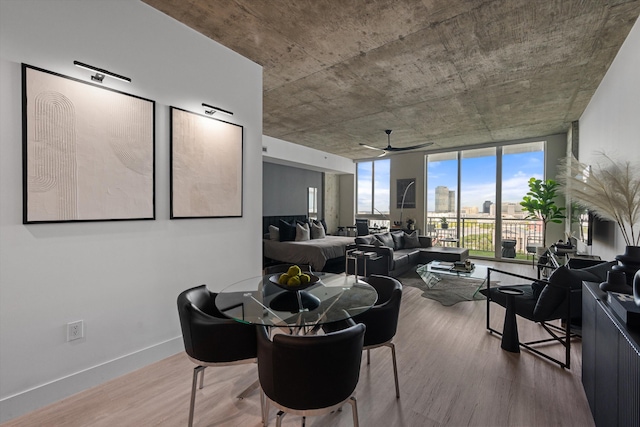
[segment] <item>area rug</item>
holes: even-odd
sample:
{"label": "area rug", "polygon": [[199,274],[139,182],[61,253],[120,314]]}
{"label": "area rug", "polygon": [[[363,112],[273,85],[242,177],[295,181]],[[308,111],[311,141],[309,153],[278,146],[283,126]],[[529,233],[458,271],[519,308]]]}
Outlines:
{"label": "area rug", "polygon": [[417,272],[413,270],[404,274],[397,278],[403,285],[418,288],[423,292],[422,296],[439,302],[444,306],[450,306],[463,301],[476,301],[487,299],[477,290],[486,288],[486,282],[480,279],[463,278],[455,276],[431,274],[423,279]]}

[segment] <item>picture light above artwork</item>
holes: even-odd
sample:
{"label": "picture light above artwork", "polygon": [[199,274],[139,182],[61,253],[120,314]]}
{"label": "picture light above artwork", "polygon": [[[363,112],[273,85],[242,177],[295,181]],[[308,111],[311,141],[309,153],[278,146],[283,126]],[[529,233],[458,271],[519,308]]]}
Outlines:
{"label": "picture light above artwork", "polygon": [[101,83],[103,82],[105,76],[108,76],[112,78],[126,82],[131,83],[131,79],[127,77],[111,72],[107,70],[92,66],[78,61],[74,61],[74,65],[80,68],[86,69],[87,70],[96,72],[96,74],[91,76],[91,80]]}

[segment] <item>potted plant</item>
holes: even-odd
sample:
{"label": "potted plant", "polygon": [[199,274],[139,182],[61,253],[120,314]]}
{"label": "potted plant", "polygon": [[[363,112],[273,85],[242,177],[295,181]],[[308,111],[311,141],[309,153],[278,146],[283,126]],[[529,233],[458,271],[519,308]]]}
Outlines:
{"label": "potted plant", "polygon": [[538,219],[542,221],[543,227],[542,231],[543,239],[543,247],[546,248],[546,230],[548,222],[561,223],[565,216],[563,212],[566,208],[557,206],[554,200],[557,196],[559,184],[555,181],[551,179],[545,181],[531,177],[528,182],[529,190],[520,203],[524,211],[528,213],[526,219]]}
{"label": "potted plant", "polygon": [[410,218],[409,217],[406,221],[408,231],[409,230],[414,230],[415,228],[415,223],[414,219]]}
{"label": "potted plant", "polygon": [[627,284],[631,284],[634,275],[640,268],[640,166],[629,161],[614,161],[604,153],[600,153],[601,162],[591,167],[580,162],[571,156],[562,160],[562,164],[566,169],[566,173],[562,178],[562,189],[570,200],[592,211],[599,217],[603,219],[616,222],[620,230],[626,245],[625,254],[616,256],[621,265],[613,267],[626,272]]}
{"label": "potted plant", "polygon": [[441,217],[440,220],[441,228],[444,229],[448,229],[448,221],[446,217]]}

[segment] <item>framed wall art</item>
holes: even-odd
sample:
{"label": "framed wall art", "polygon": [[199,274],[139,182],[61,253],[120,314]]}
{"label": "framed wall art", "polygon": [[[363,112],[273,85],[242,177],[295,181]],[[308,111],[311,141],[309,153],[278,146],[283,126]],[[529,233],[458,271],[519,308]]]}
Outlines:
{"label": "framed wall art", "polygon": [[38,223],[119,220],[155,220],[155,102],[142,98],[27,65],[22,64],[23,97],[23,224]]}
{"label": "framed wall art", "polygon": [[396,196],[397,200],[397,209],[410,208],[416,208],[416,201],[415,178],[410,179],[398,179],[397,182]]}
{"label": "framed wall art", "polygon": [[171,107],[171,219],[229,217],[241,217],[243,213],[243,127],[238,125]]}

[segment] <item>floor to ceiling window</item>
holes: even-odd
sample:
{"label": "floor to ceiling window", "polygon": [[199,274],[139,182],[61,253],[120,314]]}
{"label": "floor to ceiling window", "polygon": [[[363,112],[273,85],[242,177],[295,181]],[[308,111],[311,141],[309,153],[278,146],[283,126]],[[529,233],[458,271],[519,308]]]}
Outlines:
{"label": "floor to ceiling window", "polygon": [[376,225],[390,227],[388,216],[390,212],[390,159],[381,160],[360,162],[357,165],[357,204],[356,215],[360,217],[365,217],[370,218],[370,226]]}
{"label": "floor to ceiling window", "polygon": [[530,177],[542,178],[544,174],[544,142],[533,142],[484,148],[432,154],[427,156],[427,211],[425,229],[436,245],[469,247],[472,256],[496,258],[527,258],[526,248],[542,235],[539,220],[526,220],[519,203],[528,190],[527,183]]}

